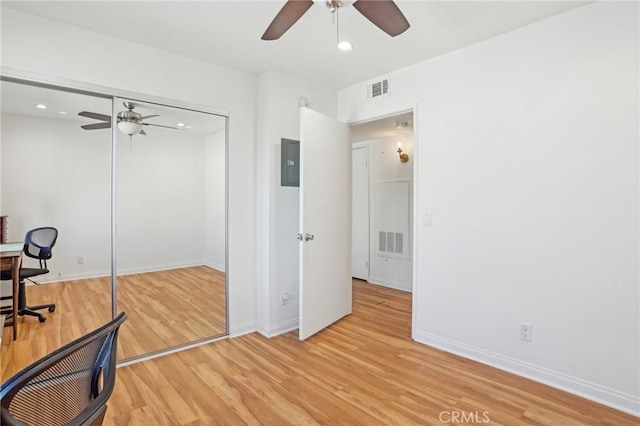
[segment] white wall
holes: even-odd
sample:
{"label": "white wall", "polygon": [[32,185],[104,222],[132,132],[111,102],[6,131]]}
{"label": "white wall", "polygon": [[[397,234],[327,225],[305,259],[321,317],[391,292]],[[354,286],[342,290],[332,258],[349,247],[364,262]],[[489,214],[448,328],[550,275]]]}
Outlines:
{"label": "white wall", "polygon": [[[299,231],[299,187],[280,187],[280,152],[281,138],[300,140],[300,123],[299,100],[302,96],[309,101],[309,107],[319,112],[335,117],[337,101],[336,92],[281,73],[269,71],[258,76],[257,141],[257,158],[258,224],[258,329],[262,334],[270,336],[297,328],[298,323],[299,303],[298,295],[299,249],[296,236]],[[289,293],[292,297],[287,305],[281,306],[280,299],[283,292]]]}
{"label": "white wall", "polygon": [[230,111],[229,128],[229,300],[230,330],[232,335],[254,330],[255,326],[255,203],[254,147],[255,79],[253,75],[195,60],[34,16],[2,7],[1,45],[3,66],[50,77],[67,79],[209,106]]}
{"label": "white wall", "polygon": [[207,136],[205,140],[205,219],[205,264],[218,270],[225,271],[225,164],[225,131]]}
{"label": "white wall", "polygon": [[[418,341],[512,371],[636,414],[640,413],[639,204],[639,58],[638,3],[598,2],[390,74],[390,97],[366,101],[365,82],[339,91],[339,119],[353,122],[416,106],[417,213],[431,210],[433,226],[416,228],[417,241],[413,337]],[[529,344],[518,339],[519,323],[533,324],[533,341]]]}
{"label": "white wall", "polygon": [[[376,222],[375,211],[376,185],[381,182],[392,182],[405,181],[409,182],[409,188],[412,188],[413,180],[413,142],[407,135],[402,137],[382,138],[359,142],[353,146],[368,145],[369,159],[370,193],[369,197],[370,203],[370,235],[369,239],[370,245],[369,282],[406,291],[412,291],[412,264],[411,241],[410,237],[403,242],[408,250],[409,257],[404,259],[378,255],[378,230],[375,226]],[[403,150],[411,157],[407,163],[400,162],[397,150],[397,143],[401,138]],[[407,208],[411,213],[412,205],[412,194],[410,194]],[[413,226],[409,225],[409,234]],[[399,232],[398,228],[393,232]]]}

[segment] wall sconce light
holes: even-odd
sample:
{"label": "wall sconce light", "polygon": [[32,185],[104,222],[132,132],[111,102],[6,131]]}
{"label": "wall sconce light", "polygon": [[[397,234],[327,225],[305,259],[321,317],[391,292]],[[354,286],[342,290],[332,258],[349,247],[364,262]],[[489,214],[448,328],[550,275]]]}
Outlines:
{"label": "wall sconce light", "polygon": [[400,161],[403,163],[404,163],[408,162],[409,158],[409,155],[402,150],[401,146],[401,142],[398,142],[398,148],[397,153],[398,151]]}

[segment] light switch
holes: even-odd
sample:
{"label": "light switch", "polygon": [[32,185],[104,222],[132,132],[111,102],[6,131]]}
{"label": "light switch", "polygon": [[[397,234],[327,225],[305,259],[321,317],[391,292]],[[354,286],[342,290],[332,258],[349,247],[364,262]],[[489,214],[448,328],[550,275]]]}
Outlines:
{"label": "light switch", "polygon": [[423,225],[426,226],[431,226],[432,219],[431,216],[431,212],[429,211],[425,211],[423,214]]}

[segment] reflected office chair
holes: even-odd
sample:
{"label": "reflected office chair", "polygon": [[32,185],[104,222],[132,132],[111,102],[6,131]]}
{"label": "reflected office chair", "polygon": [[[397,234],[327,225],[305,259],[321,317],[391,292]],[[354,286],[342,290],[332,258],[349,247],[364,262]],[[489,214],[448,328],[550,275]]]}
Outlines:
{"label": "reflected office chair", "polygon": [[[26,306],[26,298],[25,279],[35,283],[31,278],[48,273],[47,262],[52,256],[52,249],[57,241],[58,232],[56,228],[50,227],[40,227],[28,231],[25,237],[23,252],[25,256],[39,260],[39,268],[31,268],[21,267],[19,274],[18,309],[18,316],[26,315],[38,317],[40,322],[46,321],[46,317],[35,311],[43,309],[47,309],[49,313],[55,311],[55,304],[47,304],[35,306]],[[12,275],[11,271],[1,271],[0,280],[12,280]],[[12,316],[9,313],[8,317]]]}
{"label": "reflected office chair", "polygon": [[0,424],[8,426],[97,426],[102,424],[107,407],[107,402],[115,386],[117,341],[119,327],[127,318],[126,313],[120,313],[115,319],[94,331],[58,349],[27,367],[0,385]]}

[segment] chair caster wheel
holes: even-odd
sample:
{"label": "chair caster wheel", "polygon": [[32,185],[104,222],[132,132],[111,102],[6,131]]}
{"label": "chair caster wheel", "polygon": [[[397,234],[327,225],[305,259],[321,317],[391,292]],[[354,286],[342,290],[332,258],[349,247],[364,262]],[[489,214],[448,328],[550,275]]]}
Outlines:
{"label": "chair caster wheel", "polygon": [[42,323],[46,321],[46,318],[42,316],[41,316],[38,318],[40,323]]}
{"label": "chair caster wheel", "polygon": [[55,311],[55,306],[50,307],[48,308],[48,312],[51,313]]}

